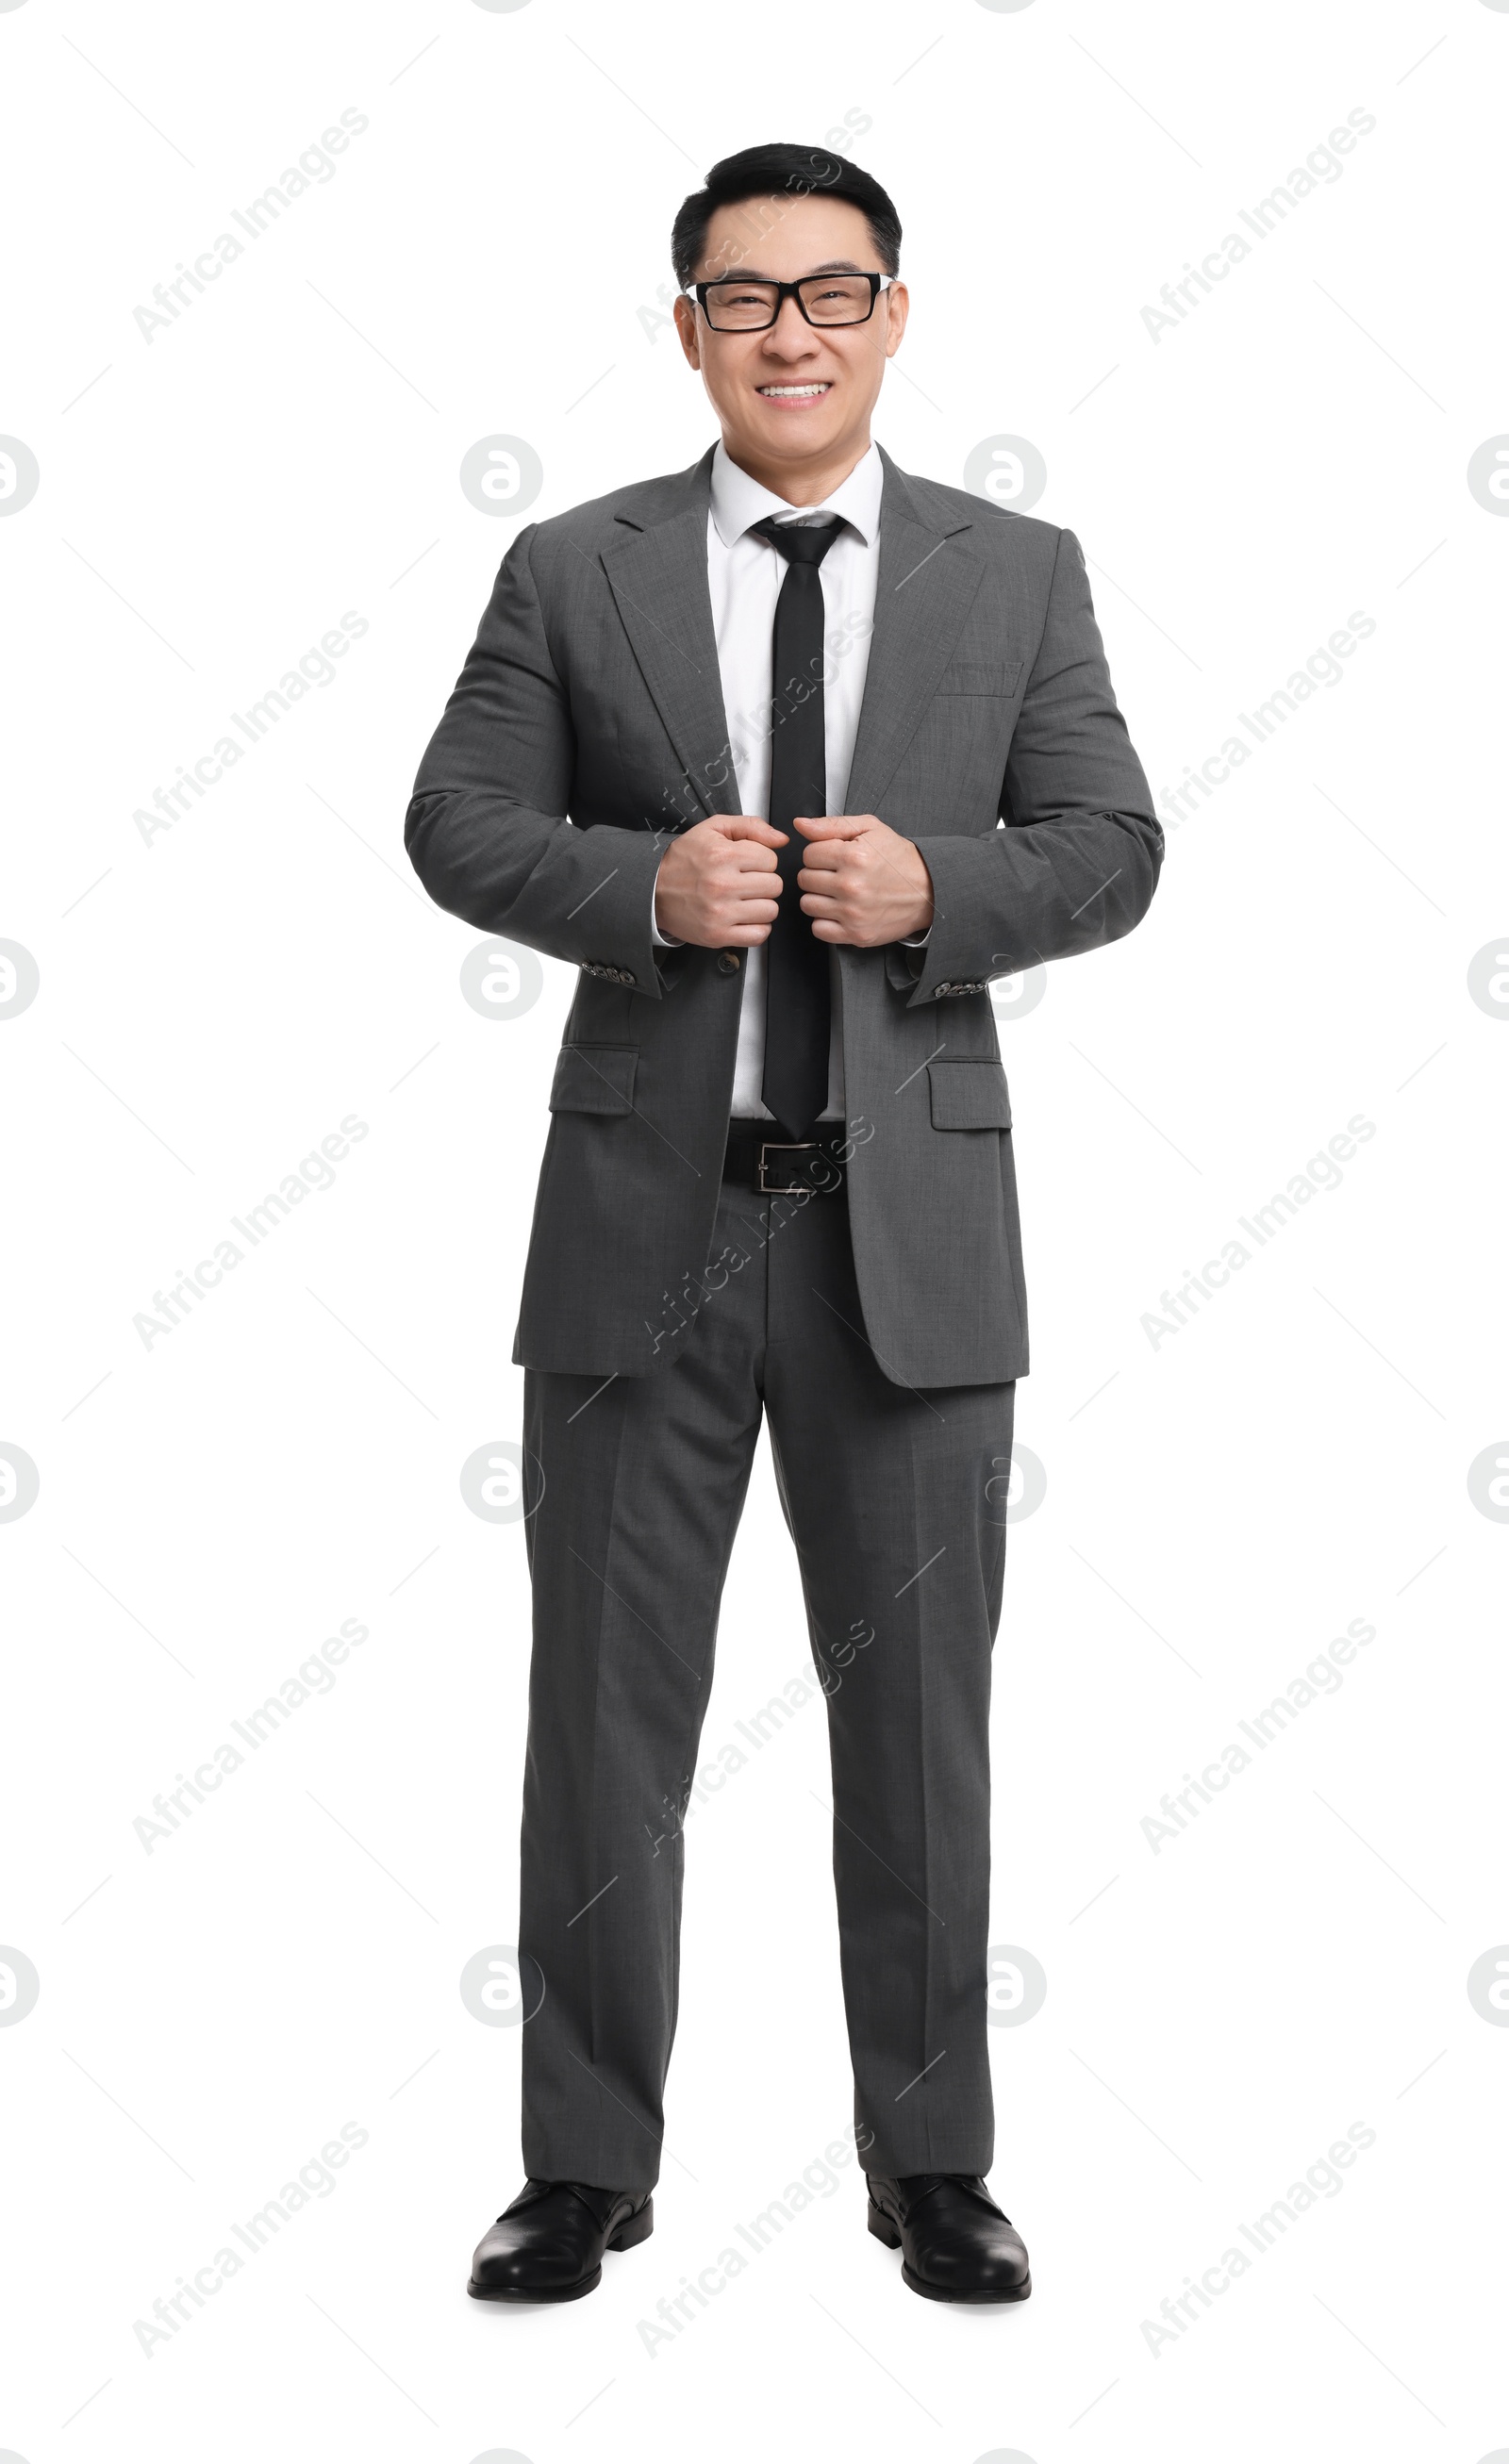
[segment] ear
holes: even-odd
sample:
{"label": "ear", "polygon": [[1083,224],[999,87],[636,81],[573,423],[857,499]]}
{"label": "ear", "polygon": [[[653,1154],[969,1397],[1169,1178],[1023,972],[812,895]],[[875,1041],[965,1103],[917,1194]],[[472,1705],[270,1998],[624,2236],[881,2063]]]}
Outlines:
{"label": "ear", "polygon": [[684,293],[677,295],[674,303],[673,312],[678,337],[687,362],[694,369],[700,370],[700,358],[695,306]]}
{"label": "ear", "polygon": [[909,297],[905,285],[898,282],[886,294],[888,323],[885,348],[887,358],[894,356],[900,343],[906,325],[909,307]]}

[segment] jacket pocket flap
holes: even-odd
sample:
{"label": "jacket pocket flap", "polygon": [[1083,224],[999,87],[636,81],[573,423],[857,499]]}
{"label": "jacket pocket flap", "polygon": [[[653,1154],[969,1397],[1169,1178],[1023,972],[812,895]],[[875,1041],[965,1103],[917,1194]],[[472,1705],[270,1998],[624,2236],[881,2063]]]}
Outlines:
{"label": "jacket pocket flap", "polygon": [[941,1130],[1010,1129],[1011,1117],[1008,1084],[1003,1066],[998,1060],[981,1058],[936,1062],[928,1065],[932,1127]]}
{"label": "jacket pocket flap", "polygon": [[1022,661],[1000,664],[954,663],[945,669],[937,690],[941,694],[1010,695],[1015,694],[1022,671]]}
{"label": "jacket pocket flap", "polygon": [[632,1111],[632,1094],[639,1048],[603,1045],[566,1044],[559,1052],[549,1100],[550,1111],[621,1115]]}

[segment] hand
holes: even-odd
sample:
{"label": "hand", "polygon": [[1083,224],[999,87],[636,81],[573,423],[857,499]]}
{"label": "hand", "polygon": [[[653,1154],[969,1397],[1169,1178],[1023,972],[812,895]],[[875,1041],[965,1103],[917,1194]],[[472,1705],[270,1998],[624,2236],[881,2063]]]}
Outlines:
{"label": "hand", "polygon": [[928,929],[933,921],[933,891],[930,872],[916,844],[871,815],[795,819],[795,827],[810,842],[798,878],[802,907],[818,940],[865,948],[878,947]]}
{"label": "hand", "polygon": [[780,891],[776,850],[787,844],[787,835],[756,817],[718,815],[674,838],[657,871],[654,902],[656,926],[667,937],[709,949],[764,944],[778,913]]}

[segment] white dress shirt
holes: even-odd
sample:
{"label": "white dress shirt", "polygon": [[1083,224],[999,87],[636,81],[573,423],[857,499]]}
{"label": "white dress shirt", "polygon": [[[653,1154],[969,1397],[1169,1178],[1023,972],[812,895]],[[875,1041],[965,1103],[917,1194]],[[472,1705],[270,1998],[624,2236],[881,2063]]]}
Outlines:
{"label": "white dress shirt", "polygon": [[[780,522],[810,522],[837,516],[843,527],[819,567],[824,594],[826,666],[823,686],[828,814],[843,814],[867,671],[878,570],[878,540],[883,470],[875,445],[821,506],[795,508],[743,472],[719,442],[714,451],[707,533],[708,580],[727,731],[742,813],[767,819],[771,770],[772,643],[776,603],[788,565],[771,541],[753,533],[751,525],[772,516]],[[743,979],[732,1107],[733,1117],[773,1119],[762,1099],[766,997],[766,947],[754,946],[743,951]],[[845,1116],[837,951],[831,947],[832,1028],[826,1121]],[[656,946],[672,946],[654,922],[651,929]]]}

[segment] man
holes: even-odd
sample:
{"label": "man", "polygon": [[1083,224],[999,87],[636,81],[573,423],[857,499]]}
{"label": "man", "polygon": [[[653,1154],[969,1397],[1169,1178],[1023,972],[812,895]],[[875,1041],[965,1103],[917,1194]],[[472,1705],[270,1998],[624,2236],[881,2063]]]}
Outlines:
{"label": "man", "polygon": [[[1026,2249],[984,2186],[993,2150],[987,2034],[989,1669],[1001,1596],[1015,1380],[1029,1369],[1010,1105],[988,989],[990,979],[1112,941],[1140,921],[1157,886],[1163,838],[1112,692],[1075,536],[900,471],[870,441],[871,411],[907,319],[894,206],[858,167],[796,146],[766,145],[721,162],[676,218],[677,330],[719,419],[721,440],[690,471],[632,486],[521,532],[417,780],[406,837],[419,877],[443,908],[582,970],[560,1052],[514,1356],[522,1365],[534,1624],[519,1939],[533,2015],[523,2035],[523,2191],[479,2245],[469,2290],[500,2300],[569,2300],[599,2282],[603,2254],[649,2235],[677,1992],[682,1828],[711,1679],[719,1600],[764,1412],[829,1710],[842,1973],[872,2233],[901,2253],[907,2285],[933,2299],[1011,2301],[1030,2290]],[[973,241],[974,297],[1009,280]]]}

